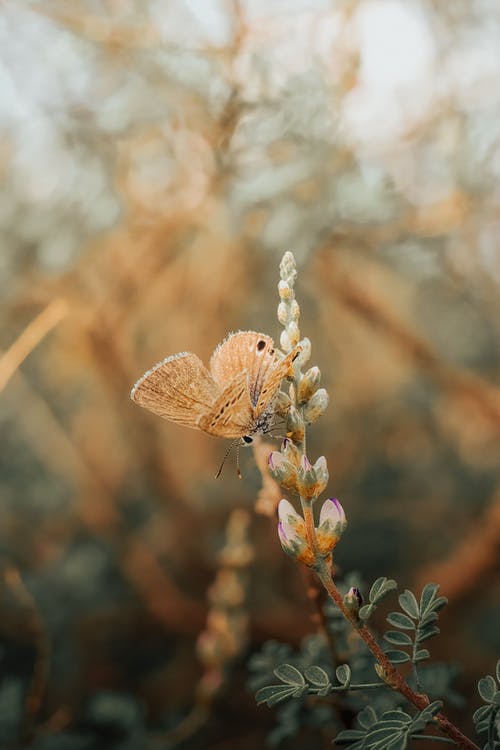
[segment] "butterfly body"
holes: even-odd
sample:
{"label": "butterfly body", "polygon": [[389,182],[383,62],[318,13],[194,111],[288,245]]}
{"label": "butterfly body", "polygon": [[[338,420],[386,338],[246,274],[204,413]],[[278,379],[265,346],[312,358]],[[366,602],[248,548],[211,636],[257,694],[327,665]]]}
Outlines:
{"label": "butterfly body", "polygon": [[214,351],[208,369],[195,354],[184,352],[170,356],[146,372],[133,387],[131,397],[134,402],[171,421],[221,437],[242,439],[245,444],[252,442],[252,435],[268,432],[274,416],[273,404],[283,378],[291,374],[293,361],[301,350],[299,346],[283,358],[279,359],[270,336],[257,332],[247,331],[230,334]]}

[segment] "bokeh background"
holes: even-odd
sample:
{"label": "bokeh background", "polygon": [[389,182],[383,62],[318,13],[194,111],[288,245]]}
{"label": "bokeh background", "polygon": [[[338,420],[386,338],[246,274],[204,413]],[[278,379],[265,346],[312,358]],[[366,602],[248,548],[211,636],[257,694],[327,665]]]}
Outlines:
{"label": "bokeh background", "polygon": [[275,719],[266,707],[257,708],[246,686],[248,657],[270,638],[293,644],[318,627],[301,571],[282,552],[276,539],[272,484],[262,493],[262,478],[251,450],[242,453],[243,481],[238,481],[230,458],[219,481],[213,478],[226,447],[224,442],[162,421],[129,402],[130,385],[151,364],[176,351],[192,350],[205,359],[229,330],[253,328],[280,338],[276,314],[279,257],[292,249],[298,262],[302,333],[313,340],[312,364],[319,365],[332,405],[310,433],[310,458],[325,454],[330,468],[329,494],[340,498],[351,521],[336,554],[339,572],[357,571],[368,582],[380,575],[396,577],[403,589],[436,580],[450,599],[441,637],[430,645],[435,658],[462,663],[457,685],[469,711],[450,712],[467,728],[466,714],[478,705],[474,684],[500,657],[500,471],[500,315],[500,6],[496,0],[282,0],[194,0],[7,0],[0,5],[0,349],[0,731],[3,745],[62,750],[97,748],[262,748]]}

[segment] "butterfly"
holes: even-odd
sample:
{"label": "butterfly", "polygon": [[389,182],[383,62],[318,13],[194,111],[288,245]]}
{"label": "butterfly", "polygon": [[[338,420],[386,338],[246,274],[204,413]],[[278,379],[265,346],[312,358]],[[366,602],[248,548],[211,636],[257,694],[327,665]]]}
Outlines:
{"label": "butterfly", "polygon": [[134,402],[158,415],[178,424],[203,431],[209,434],[226,438],[239,439],[241,444],[252,444],[254,435],[268,433],[274,417],[274,401],[279,390],[282,379],[293,374],[292,364],[302,349],[299,345],[281,359],[277,354],[271,337],[251,330],[231,334],[213,350],[208,370],[199,357],[192,353],[182,352],[168,357],[147,371],[132,388],[131,397]]}

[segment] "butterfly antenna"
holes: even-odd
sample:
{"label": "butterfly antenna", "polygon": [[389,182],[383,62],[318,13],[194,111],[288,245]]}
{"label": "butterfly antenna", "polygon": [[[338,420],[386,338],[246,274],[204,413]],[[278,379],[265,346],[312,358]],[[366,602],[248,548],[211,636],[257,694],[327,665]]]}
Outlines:
{"label": "butterfly antenna", "polygon": [[[225,453],[215,477],[217,479],[220,477],[222,470],[228,456],[235,445],[237,441],[233,440],[230,444],[228,448]],[[238,455],[238,450],[237,452],[237,457]],[[238,462],[238,457],[237,460]]]}
{"label": "butterfly antenna", "polygon": [[237,475],[239,479],[242,479],[242,475],[241,473],[239,460],[240,448],[241,444],[242,443],[238,442],[236,448],[236,463]]}

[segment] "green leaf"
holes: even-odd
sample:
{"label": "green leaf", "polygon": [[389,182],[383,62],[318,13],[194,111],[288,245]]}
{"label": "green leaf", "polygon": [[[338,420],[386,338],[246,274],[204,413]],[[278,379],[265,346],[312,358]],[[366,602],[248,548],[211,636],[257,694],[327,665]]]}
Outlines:
{"label": "green leaf", "polygon": [[427,583],[424,587],[421,594],[420,603],[420,611],[422,615],[425,615],[428,609],[432,609],[432,603],[434,602],[437,592],[439,589],[439,584],[431,583]]}
{"label": "green leaf", "polygon": [[421,649],[417,650],[413,659],[415,663],[429,658],[430,656],[430,652],[426,649]]}
{"label": "green leaf", "polygon": [[[364,732],[357,730],[341,730],[334,740],[334,745],[350,745],[350,750],[361,750],[364,746],[365,736]],[[351,744],[352,741],[356,744]]]}
{"label": "green leaf", "polygon": [[392,612],[387,616],[387,620],[390,625],[406,630],[415,630],[415,623],[406,615],[400,612]]}
{"label": "green leaf", "polygon": [[343,664],[336,668],[336,676],[341,685],[346,686],[350,685],[351,675],[351,670],[348,664]]}
{"label": "green leaf", "polygon": [[478,708],[473,715],[473,720],[475,724],[489,717],[494,709],[489,703],[488,705],[483,705]]}
{"label": "green leaf", "polygon": [[406,589],[403,593],[399,595],[398,600],[401,607],[412,619],[417,619],[419,615],[419,607],[416,599],[414,595],[410,590]]}
{"label": "green leaf", "polygon": [[383,589],[383,587],[388,578],[385,577],[380,577],[375,580],[370,589],[369,594],[369,601],[375,603],[380,593]]}
{"label": "green leaf", "polygon": [[440,634],[440,628],[436,626],[431,626],[424,629],[419,629],[416,636],[416,643],[420,643],[425,641],[436,635]]}
{"label": "green leaf", "polygon": [[376,723],[377,719],[377,714],[374,709],[370,706],[365,706],[358,714],[357,719],[358,723],[365,729],[368,729]]}
{"label": "green leaf", "polygon": [[497,662],[496,667],[496,675],[497,681],[500,685],[500,658]]}
{"label": "green leaf", "polygon": [[412,639],[407,633],[396,631],[387,631],[383,636],[385,640],[392,644],[397,645],[413,645]]}
{"label": "green leaf", "polygon": [[369,595],[369,600],[372,604],[376,604],[388,593],[398,587],[395,579],[388,579],[385,577],[379,577],[373,584],[370,590]]}
{"label": "green leaf", "polygon": [[423,627],[427,627],[437,622],[439,618],[438,614],[435,612],[431,612],[421,617],[419,623],[421,628]]}
{"label": "green leaf", "polygon": [[255,697],[258,704],[266,703],[270,707],[271,707],[291,697],[293,697],[297,690],[296,687],[284,685],[273,685],[271,686],[264,687],[258,690]]}
{"label": "green leaf", "polygon": [[443,701],[439,700],[436,700],[431,703],[421,712],[421,716],[426,718],[429,717],[428,720],[429,721],[442,709],[443,705]]}
{"label": "green leaf", "polygon": [[377,728],[367,734],[367,745],[373,748],[380,746],[383,748],[387,748],[389,743],[390,742],[400,737],[401,733],[401,724],[393,724],[383,727],[379,727],[377,723]]}
{"label": "green leaf", "polygon": [[448,599],[444,596],[440,596],[433,602],[432,607],[432,611],[437,612],[441,611],[448,603]]}
{"label": "green leaf", "polygon": [[484,701],[488,703],[492,701],[496,692],[497,688],[494,678],[490,675],[481,678],[478,682],[478,691],[481,697]]}
{"label": "green leaf", "polygon": [[398,650],[390,650],[385,653],[387,657],[392,664],[401,664],[410,661],[410,656],[405,652]]}
{"label": "green leaf", "polygon": [[321,688],[328,688],[330,685],[330,680],[329,676],[321,667],[314,665],[307,667],[304,671],[304,676],[311,684]]}
{"label": "green leaf", "polygon": [[303,676],[300,671],[290,664],[282,664],[275,669],[274,672],[275,676],[283,682],[287,684],[299,687],[305,687],[305,681]]}
{"label": "green leaf", "polygon": [[359,618],[364,621],[367,621],[371,615],[374,609],[374,606],[370,604],[366,605],[363,605],[360,609],[358,613]]}
{"label": "green leaf", "polygon": [[409,739],[407,735],[403,735],[397,739],[387,746],[387,750],[405,750],[408,745],[408,739]]}
{"label": "green leaf", "polygon": [[390,721],[394,720],[403,724],[409,724],[412,718],[409,714],[400,709],[392,709],[394,710],[389,710],[383,713],[379,721]]}

